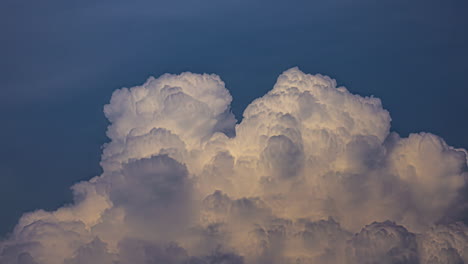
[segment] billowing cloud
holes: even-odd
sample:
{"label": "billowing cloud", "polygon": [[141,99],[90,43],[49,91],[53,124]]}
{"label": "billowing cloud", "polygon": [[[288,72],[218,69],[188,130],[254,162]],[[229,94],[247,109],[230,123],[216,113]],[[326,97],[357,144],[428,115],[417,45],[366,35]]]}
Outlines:
{"label": "billowing cloud", "polygon": [[73,185],[74,203],[51,212],[41,210],[24,214],[9,237],[0,242],[0,264],[206,264],[343,263],[347,264],[370,263],[468,263],[468,227],[461,221],[466,218],[467,152],[447,145],[441,137],[428,133],[411,134],[405,139],[390,131],[390,116],[377,98],[356,96],[327,76],[306,74],[293,67],[280,75],[273,89],[247,106],[241,122],[237,124],[230,110],[231,97],[219,76],[187,73],[150,78],[144,85],[116,90],[104,111],[111,124],[106,132],[111,141],[104,146],[102,157],[103,174],[90,180]]}

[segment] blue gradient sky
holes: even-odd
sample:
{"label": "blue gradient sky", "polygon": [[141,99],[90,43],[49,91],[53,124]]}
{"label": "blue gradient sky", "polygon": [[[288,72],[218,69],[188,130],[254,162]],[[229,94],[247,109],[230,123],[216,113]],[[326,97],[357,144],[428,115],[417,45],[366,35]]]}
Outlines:
{"label": "blue gradient sky", "polygon": [[0,209],[0,235],[10,230],[23,212],[39,208],[53,209],[72,200],[69,188],[74,182],[100,174],[99,159],[102,144],[106,142],[105,129],[107,124],[102,111],[102,106],[109,101],[112,91],[121,87],[142,84],[149,75],[158,76],[165,72],[178,73],[184,71],[216,73],[221,76],[234,98],[232,108],[238,120],[248,103],[272,88],[278,74],[294,65],[306,72],[327,74],[356,94],[378,96],[393,117],[393,130],[405,136],[410,132],[429,131],[441,136],[452,146],[468,148],[468,126],[466,122],[468,86],[468,2],[464,0],[399,0],[259,1],[233,1],[195,0],[151,1],[147,0],[125,1],[61,1],[3,0],[0,4],[0,79],[1,83],[0,110]]}

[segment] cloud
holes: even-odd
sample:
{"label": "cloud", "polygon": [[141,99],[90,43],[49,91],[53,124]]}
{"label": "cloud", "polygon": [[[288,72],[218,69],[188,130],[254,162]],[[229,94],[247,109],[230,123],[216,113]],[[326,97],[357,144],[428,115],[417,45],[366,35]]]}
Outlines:
{"label": "cloud", "polygon": [[202,263],[259,263],[463,263],[468,261],[468,229],[462,221],[466,218],[467,152],[447,145],[441,137],[428,133],[419,133],[403,138],[390,130],[390,116],[377,98],[356,96],[327,76],[306,74],[293,67],[280,75],[273,89],[264,96],[255,100],[246,108],[241,122],[237,124],[230,110],[231,97],[219,76],[187,73],[150,78],[144,85],[116,90],[103,111],[111,123],[106,132],[111,141],[104,146],[101,164],[104,174],[72,186],[75,202],[51,212],[40,210],[23,215],[9,237],[0,242],[0,264],[68,264],[101,263],[107,264]]}

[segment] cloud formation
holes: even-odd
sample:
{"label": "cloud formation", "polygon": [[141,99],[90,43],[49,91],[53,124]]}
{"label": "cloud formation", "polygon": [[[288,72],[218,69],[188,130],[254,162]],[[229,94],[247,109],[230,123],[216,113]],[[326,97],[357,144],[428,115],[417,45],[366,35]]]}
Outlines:
{"label": "cloud formation", "polygon": [[150,78],[144,85],[116,90],[104,111],[111,124],[106,132],[111,141],[104,146],[102,157],[103,174],[90,180],[73,185],[74,203],[52,212],[40,210],[23,215],[9,237],[0,242],[0,264],[204,264],[347,263],[406,263],[439,264],[468,262],[468,229],[462,221],[466,212],[467,152],[447,145],[441,137],[428,133],[411,134],[405,139],[390,131],[390,117],[378,98],[354,95],[327,76],[306,74],[293,67],[280,75],[273,89],[247,106],[239,125],[230,111],[231,97],[222,80],[216,75],[184,73]]}

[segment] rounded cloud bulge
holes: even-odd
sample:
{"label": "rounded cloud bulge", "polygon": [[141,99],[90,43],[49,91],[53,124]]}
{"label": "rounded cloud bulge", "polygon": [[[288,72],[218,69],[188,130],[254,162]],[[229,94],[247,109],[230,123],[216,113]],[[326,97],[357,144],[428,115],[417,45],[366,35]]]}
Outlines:
{"label": "rounded cloud bulge", "polygon": [[150,77],[143,85],[116,90],[103,110],[110,123],[107,132],[110,142],[104,145],[101,162],[103,175],[73,185],[74,203],[52,211],[37,210],[23,215],[10,235],[0,242],[0,264],[241,264],[311,264],[414,263],[429,264],[468,263],[468,228],[463,221],[467,213],[467,151],[448,146],[443,139],[430,133],[415,133],[403,138],[390,130],[391,117],[378,98],[360,96],[352,93],[327,76],[306,74],[296,67],[281,73],[272,90],[248,105],[239,124],[230,110],[231,96],[220,77],[213,74],[183,73],[179,75],[165,74],[157,78]]}

